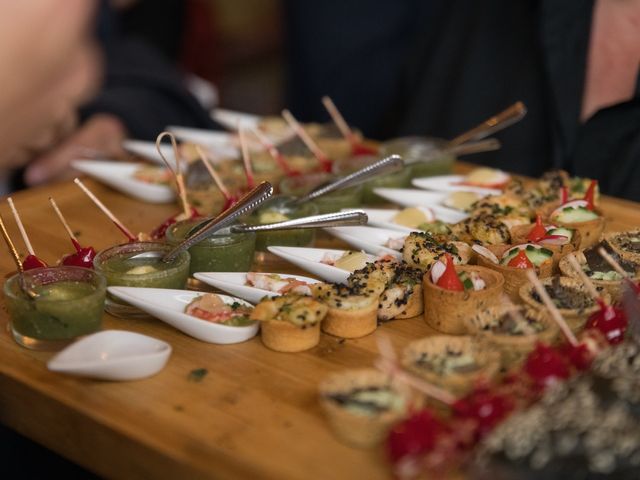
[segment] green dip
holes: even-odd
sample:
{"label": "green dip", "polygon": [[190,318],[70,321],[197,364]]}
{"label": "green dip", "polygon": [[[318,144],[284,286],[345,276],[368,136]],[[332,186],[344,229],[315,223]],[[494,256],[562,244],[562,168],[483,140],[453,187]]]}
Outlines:
{"label": "green dip", "polygon": [[[252,266],[256,241],[256,234],[252,232],[242,233],[229,233],[216,234],[191,247],[189,253],[191,258],[190,263],[189,274],[192,275],[197,272],[233,272],[250,271]],[[177,244],[183,240],[187,234],[197,225],[201,224],[206,219],[194,219],[176,223],[169,228],[166,233],[166,241],[173,245]]]}
{"label": "green dip", "polygon": [[397,154],[403,158],[409,169],[411,178],[418,178],[430,176],[450,174],[456,157],[450,154],[442,153],[434,155],[433,151],[443,146],[445,141],[439,139],[424,137],[403,137],[388,141],[382,144],[380,154],[385,157],[390,155]]}
{"label": "green dip", "polygon": [[[319,214],[335,212],[345,208],[352,208],[361,206],[362,200],[363,189],[361,185],[357,185],[330,193],[312,201],[317,206]],[[289,177],[282,180],[279,186],[280,192],[284,195],[292,197],[300,197],[305,195],[318,187],[336,180],[337,176],[321,173],[315,173],[294,177]]]}
{"label": "green dip", "polygon": [[7,307],[11,318],[11,327],[14,337],[19,344],[32,348],[54,348],[65,344],[76,337],[94,332],[100,329],[105,301],[106,283],[104,276],[91,270],[78,267],[54,267],[56,268],[36,269],[25,272],[24,279],[29,288],[39,295],[35,300],[28,297],[21,288],[18,281],[20,275],[15,275],[5,282],[4,289]]}

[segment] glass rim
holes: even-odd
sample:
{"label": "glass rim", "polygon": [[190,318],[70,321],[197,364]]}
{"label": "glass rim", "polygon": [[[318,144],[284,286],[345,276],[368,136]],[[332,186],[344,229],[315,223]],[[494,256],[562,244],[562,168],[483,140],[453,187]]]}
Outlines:
{"label": "glass rim", "polygon": [[[209,242],[210,240],[228,238],[234,241],[226,243],[239,243],[245,240],[249,240],[256,235],[255,232],[233,232],[229,231],[225,233],[216,233],[210,236],[198,243],[194,245],[189,249],[199,247],[218,246],[216,245],[208,245],[215,242]],[[175,237],[173,231],[179,226],[183,224],[187,224],[191,222],[195,225],[200,222],[195,222],[191,219],[187,219],[173,224],[165,231],[165,240],[173,242],[184,240],[184,237]],[[203,222],[215,218],[214,215],[210,217],[204,217],[201,221]]]}
{"label": "glass rim", "polygon": [[[171,267],[146,274],[138,275],[127,275],[126,273],[112,272],[104,268],[104,264],[109,260],[117,256],[120,250],[124,250],[128,247],[132,247],[132,250],[126,252],[131,254],[144,252],[155,249],[162,251],[168,251],[172,249],[174,245],[162,242],[152,242],[140,241],[121,244],[110,247],[97,253],[94,259],[94,268],[100,273],[106,275],[106,272],[113,273],[120,277],[128,279],[133,278],[137,279],[158,276],[164,276],[169,272],[178,271],[184,264],[189,265],[190,261],[190,255],[188,251],[184,250],[174,259],[174,263]],[[151,247],[149,248],[134,248],[142,245]]]}
{"label": "glass rim", "polygon": [[50,299],[44,298],[38,299],[38,302],[47,302],[60,304],[77,302],[79,300],[101,295],[106,292],[107,284],[106,277],[100,272],[89,268],[74,266],[52,266],[54,267],[41,268],[28,270],[23,273],[17,272],[6,280],[3,287],[3,292],[5,296],[18,301],[31,300],[15,294],[11,287],[16,283],[21,275],[32,276],[40,274],[45,274],[53,272],[78,272],[90,276],[91,280],[84,281],[75,279],[63,278],[47,283],[47,285],[57,283],[63,281],[76,281],[95,285],[95,289],[88,293],[83,297],[72,299]]}

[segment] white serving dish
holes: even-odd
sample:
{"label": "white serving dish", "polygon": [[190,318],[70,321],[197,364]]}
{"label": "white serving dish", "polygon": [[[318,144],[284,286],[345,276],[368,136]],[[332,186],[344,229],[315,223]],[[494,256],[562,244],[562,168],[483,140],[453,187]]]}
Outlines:
{"label": "white serving dish", "polygon": [[175,197],[174,191],[167,185],[160,185],[147,183],[134,178],[134,173],[145,165],[138,163],[111,161],[83,160],[77,160],[70,163],[73,168],[97,180],[102,183],[136,199],[151,203],[170,203],[174,201]]}
{"label": "white serving dish", "polygon": [[[157,318],[179,330],[199,340],[210,343],[223,344],[239,343],[247,340],[256,335],[259,329],[258,321],[249,326],[237,327],[223,325],[203,320],[184,313],[186,306],[195,298],[206,293],[193,291],[166,289],[112,286],[108,288],[109,293]],[[226,304],[237,302],[248,305],[244,300],[224,295],[219,295]]]}
{"label": "white serving dish", "polygon": [[[272,253],[309,272],[319,277],[328,282],[335,283],[345,283],[351,272],[320,262],[328,254],[335,257],[339,257],[344,254],[346,250],[295,247],[269,246],[268,250]],[[375,261],[376,257],[373,255],[367,255],[369,261]]]}
{"label": "white serving dish", "polygon": [[377,188],[373,191],[380,196],[392,202],[402,206],[409,207],[420,206],[430,208],[435,215],[437,220],[441,220],[448,223],[456,223],[468,218],[468,214],[459,210],[444,206],[443,203],[449,195],[443,192],[435,192],[416,189]]}
{"label": "white serving dish", "polygon": [[[272,297],[278,296],[278,293],[246,285],[246,278],[247,272],[199,272],[194,274],[195,278],[207,284],[229,293],[239,298],[241,298],[251,303],[256,304],[265,296]],[[294,278],[311,284],[320,282],[319,280],[304,276],[287,274],[277,274],[284,278]]]}
{"label": "white serving dish", "polygon": [[172,351],[171,346],[166,342],[144,335],[132,332],[116,330],[106,330],[85,337],[75,342],[54,356],[47,364],[48,369],[59,373],[105,380],[120,381],[143,379],[154,375],[164,368]]}
{"label": "white serving dish", "polygon": [[337,227],[325,228],[326,231],[359,250],[363,250],[374,255],[384,255],[389,254],[396,258],[401,259],[402,255],[400,251],[384,246],[390,239],[405,238],[407,234],[396,229],[381,228],[366,226],[351,226],[349,227]]}
{"label": "white serving dish", "polygon": [[477,193],[483,195],[498,195],[502,193],[502,189],[486,188],[459,184],[466,178],[462,175],[444,175],[442,176],[436,176],[413,179],[412,184],[419,188],[430,190],[445,192],[467,191]]}

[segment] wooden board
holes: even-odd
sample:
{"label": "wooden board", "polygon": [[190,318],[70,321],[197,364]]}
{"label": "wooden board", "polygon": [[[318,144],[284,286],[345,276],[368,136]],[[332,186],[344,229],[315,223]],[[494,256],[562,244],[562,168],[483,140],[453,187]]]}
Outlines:
{"label": "wooden board", "polygon": [[[171,478],[233,478],[378,479],[390,477],[382,452],[352,449],[339,443],[330,432],[317,402],[317,383],[329,373],[351,367],[369,366],[376,356],[375,337],[344,341],[324,335],[319,346],[308,352],[296,354],[275,353],[265,348],[258,337],[239,345],[220,346],[199,342],[156,320],[122,320],[105,315],[104,328],[125,329],[157,337],[172,344],[173,353],[166,368],[153,378],[134,382],[112,383],[72,378],[47,371],[45,364],[51,353],[33,352],[17,346],[9,334],[6,308],[0,312],[0,421],[25,435],[102,476],[126,479]],[[51,262],[70,250],[70,244],[46,199],[53,195],[82,242],[101,249],[123,241],[121,235],[70,182],[21,192],[14,196],[38,255]],[[149,231],[177,208],[139,203],[88,180],[87,185],[134,231]],[[394,321],[380,327],[399,350],[410,341],[433,333],[421,318]],[[603,200],[603,208],[610,220],[609,229],[621,230],[636,227],[638,204],[609,198]],[[272,257],[261,267],[266,271],[297,272],[295,268]],[[13,238],[21,244],[5,201],[0,207]],[[8,254],[0,255],[0,265],[5,276],[14,269]],[[317,245],[340,248],[345,245],[321,234]],[[205,368],[209,373],[199,382],[188,380],[191,370]]]}

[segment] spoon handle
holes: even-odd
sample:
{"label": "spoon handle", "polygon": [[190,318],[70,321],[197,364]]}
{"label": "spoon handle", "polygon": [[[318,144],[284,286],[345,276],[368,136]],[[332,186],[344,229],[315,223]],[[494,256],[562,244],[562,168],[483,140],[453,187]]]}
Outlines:
{"label": "spoon handle", "polygon": [[345,212],[338,212],[304,217],[271,224],[253,225],[249,225],[243,224],[239,225],[235,225],[231,227],[232,232],[259,232],[279,230],[298,229],[344,226],[364,225],[368,222],[368,218],[365,212],[356,210]]}
{"label": "spoon handle", "polygon": [[400,170],[404,167],[404,163],[401,157],[397,155],[392,155],[356,171],[337,180],[326,185],[320,187],[312,191],[306,195],[295,200],[294,204],[301,204],[309,201],[334,191],[356,185],[364,182],[376,176],[387,173],[393,173]]}
{"label": "spoon handle", "polygon": [[254,210],[272,196],[273,192],[273,186],[267,182],[262,182],[238,200],[238,202],[211,220],[207,222],[161,258],[163,262],[171,262],[178,254],[196,244],[220,230],[229,226],[239,218],[246,215]]}
{"label": "spoon handle", "polygon": [[462,144],[472,140],[480,140],[508,127],[521,120],[526,115],[527,110],[524,104],[520,100],[501,112],[489,118],[477,126],[461,134],[450,141],[447,146],[450,147]]}

